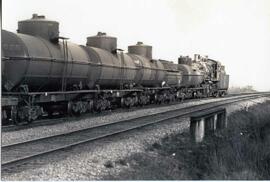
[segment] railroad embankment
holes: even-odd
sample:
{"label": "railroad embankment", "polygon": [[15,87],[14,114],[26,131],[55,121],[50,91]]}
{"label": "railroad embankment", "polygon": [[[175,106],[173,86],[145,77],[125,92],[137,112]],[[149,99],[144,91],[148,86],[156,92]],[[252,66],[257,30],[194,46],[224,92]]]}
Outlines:
{"label": "railroad embankment", "polygon": [[249,108],[245,108],[229,115],[227,119],[227,129],[219,130],[211,134],[206,136],[202,142],[198,143],[193,142],[188,131],[180,134],[165,137],[159,143],[155,143],[144,153],[139,153],[123,160],[119,161],[119,163],[130,165],[130,170],[122,172],[119,176],[115,177],[110,176],[114,179],[141,179],[162,180],[191,179],[226,180],[228,179],[235,180],[239,179],[244,180],[263,180],[270,179],[270,101]]}

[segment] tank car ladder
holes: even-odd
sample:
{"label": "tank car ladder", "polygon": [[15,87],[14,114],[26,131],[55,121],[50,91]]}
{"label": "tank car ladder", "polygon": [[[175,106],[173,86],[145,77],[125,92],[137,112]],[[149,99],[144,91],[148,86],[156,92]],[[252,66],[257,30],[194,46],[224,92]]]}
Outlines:
{"label": "tank car ladder", "polygon": [[61,40],[62,38],[63,47],[64,61],[63,59],[64,63],[62,77],[62,84],[61,89],[62,91],[66,91],[67,79],[67,75],[68,59],[68,47],[67,42],[68,38],[63,37],[59,37]]}
{"label": "tank car ladder", "polygon": [[124,55],[122,49],[120,52],[120,60],[121,58],[120,65],[120,90],[123,90],[124,86],[124,79],[123,81],[124,73]]}

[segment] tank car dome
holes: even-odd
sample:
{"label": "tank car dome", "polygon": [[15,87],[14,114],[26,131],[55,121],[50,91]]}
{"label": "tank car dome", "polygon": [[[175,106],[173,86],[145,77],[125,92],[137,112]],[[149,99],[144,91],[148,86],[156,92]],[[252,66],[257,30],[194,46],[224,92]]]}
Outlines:
{"label": "tank car dome", "polygon": [[85,45],[92,47],[100,48],[108,51],[111,52],[115,51],[117,48],[117,38],[115,37],[107,36],[107,34],[103,32],[98,32],[96,36],[93,36],[87,37],[87,44]]}
{"label": "tank car dome", "polygon": [[135,54],[143,56],[149,59],[152,59],[152,46],[146,45],[142,43],[144,42],[137,42],[137,44],[135,45],[128,46],[128,52],[132,54]]}
{"label": "tank car dome", "polygon": [[59,33],[59,23],[56,21],[54,21],[46,19],[44,15],[33,14],[32,18],[30,19],[25,20],[21,21],[18,22],[18,28],[17,32],[19,33],[26,34],[34,36],[38,36],[43,38],[47,40],[56,41],[58,41]]}

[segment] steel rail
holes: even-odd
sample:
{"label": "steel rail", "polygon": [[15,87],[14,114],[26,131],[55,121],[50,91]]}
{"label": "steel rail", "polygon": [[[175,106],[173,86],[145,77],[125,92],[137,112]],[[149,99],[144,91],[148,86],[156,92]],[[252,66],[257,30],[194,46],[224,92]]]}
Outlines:
{"label": "steel rail", "polygon": [[[40,119],[39,119],[30,124],[28,123],[23,123],[19,125],[3,125],[1,129],[2,129],[2,132],[17,131],[22,129],[26,129],[41,126],[58,124],[66,121],[72,119],[76,120],[80,119],[84,119],[84,117],[88,117],[90,113],[85,113],[85,114],[79,117],[69,117],[65,116],[56,118],[46,119],[48,118]],[[244,96],[242,97],[250,95],[266,94],[268,93],[249,93],[247,94],[237,94],[229,95],[220,99],[237,97]],[[176,102],[166,105],[158,105],[154,108],[156,108],[164,106],[168,106],[175,105],[183,103],[184,102]],[[192,100],[185,100],[184,103],[188,103],[190,101],[194,101],[198,100],[190,99]],[[202,98],[204,99],[199,99],[201,100],[212,99],[210,98]],[[140,107],[135,107],[137,108],[132,108],[135,109],[140,109]],[[146,108],[151,107],[150,105],[147,105]],[[212,101],[208,103],[215,102],[217,101]],[[105,113],[109,111],[107,111],[102,112]],[[120,109],[119,107],[118,109]],[[92,116],[94,116],[93,114]]]}
{"label": "steel rail", "polygon": [[29,159],[72,147],[88,142],[93,141],[111,136],[125,132],[137,129],[147,126],[166,121],[183,117],[194,113],[203,111],[230,104],[241,101],[263,97],[266,95],[257,95],[255,96],[249,96],[220,101],[213,103],[208,103],[209,106],[201,109],[202,105],[191,106],[191,107],[173,110],[174,111],[167,111],[150,115],[129,119],[122,120],[114,123],[104,124],[69,132],[36,139],[8,145],[2,147],[2,169],[7,167]]}

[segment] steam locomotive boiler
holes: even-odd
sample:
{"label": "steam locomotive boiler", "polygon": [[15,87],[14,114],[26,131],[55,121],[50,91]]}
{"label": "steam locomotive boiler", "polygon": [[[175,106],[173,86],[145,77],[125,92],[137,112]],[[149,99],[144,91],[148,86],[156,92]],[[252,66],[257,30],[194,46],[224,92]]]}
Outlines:
{"label": "steam locomotive boiler", "polygon": [[115,106],[130,107],[137,105],[145,105],[151,103],[164,103],[191,97],[216,96],[225,94],[228,87],[228,77],[220,63],[207,58],[197,59],[196,55],[194,61],[187,57],[180,57],[177,65],[170,61],[152,58],[152,46],[146,45],[141,42],[128,47],[128,52],[124,54],[123,50],[117,48],[117,38],[109,36],[101,32],[94,36],[87,37],[86,45],[78,45],[70,42],[64,37],[59,36],[59,23],[38,15],[34,13],[31,19],[18,22],[17,34],[2,29],[2,121],[11,121],[15,123],[22,121],[31,122],[44,114],[51,115],[56,112],[74,114],[79,114],[91,111],[101,111]]}

